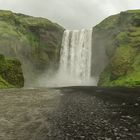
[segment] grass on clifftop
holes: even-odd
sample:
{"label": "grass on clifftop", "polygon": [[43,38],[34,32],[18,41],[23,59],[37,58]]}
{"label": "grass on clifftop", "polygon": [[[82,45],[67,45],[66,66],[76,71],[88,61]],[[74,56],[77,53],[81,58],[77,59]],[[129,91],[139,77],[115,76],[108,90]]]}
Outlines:
{"label": "grass on clifftop", "polygon": [[[99,85],[104,86],[140,86],[140,10],[129,10],[131,11],[122,12],[118,15],[113,16],[106,19],[100,24],[98,26],[101,30],[97,31],[103,33],[107,33],[108,38],[105,40],[104,45],[106,45],[106,49],[107,51],[110,47],[115,48],[113,53],[110,58],[110,62],[101,75]],[[108,41],[112,41],[112,46],[110,46],[105,42],[110,42]],[[102,28],[99,27],[101,26]]]}

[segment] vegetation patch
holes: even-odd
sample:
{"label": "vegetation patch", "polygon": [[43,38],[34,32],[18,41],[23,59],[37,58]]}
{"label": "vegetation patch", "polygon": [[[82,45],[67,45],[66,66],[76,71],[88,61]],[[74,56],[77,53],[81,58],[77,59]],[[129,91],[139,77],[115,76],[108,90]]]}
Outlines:
{"label": "vegetation patch", "polygon": [[22,70],[21,65],[21,63],[16,59],[6,58],[2,55],[0,55],[0,88],[8,88],[17,87],[19,88],[24,86],[24,79]]}
{"label": "vegetation patch", "polygon": [[[109,18],[104,21],[96,27],[95,26],[95,30],[97,34],[101,35],[100,40],[104,39],[104,37],[101,33],[105,34],[108,36],[104,42],[109,59],[109,63],[106,67],[102,73],[100,77],[99,84],[101,86],[140,86],[140,23],[140,10],[134,10],[123,12],[119,14]],[[105,42],[110,42],[111,41],[110,45]],[[106,27],[108,27],[108,31],[106,31]],[[100,28],[100,30],[96,30],[96,28]],[[113,51],[109,51],[110,49],[111,47]],[[114,23],[114,19],[116,19],[115,21]],[[103,26],[104,24],[105,28]]]}

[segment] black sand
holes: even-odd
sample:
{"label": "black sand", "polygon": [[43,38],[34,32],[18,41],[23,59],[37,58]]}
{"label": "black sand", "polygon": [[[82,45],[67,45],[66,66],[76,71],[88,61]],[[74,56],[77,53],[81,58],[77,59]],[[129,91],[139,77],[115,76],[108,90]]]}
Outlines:
{"label": "black sand", "polygon": [[40,89],[4,90],[0,91],[0,140],[139,140],[140,138],[140,88],[107,88],[85,87],[69,87],[71,88],[47,89]]}

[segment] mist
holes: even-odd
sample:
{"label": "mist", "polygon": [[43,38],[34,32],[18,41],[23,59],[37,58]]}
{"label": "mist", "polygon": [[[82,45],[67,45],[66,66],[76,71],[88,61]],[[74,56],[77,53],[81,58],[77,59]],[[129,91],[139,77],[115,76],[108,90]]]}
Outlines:
{"label": "mist", "polygon": [[33,86],[36,87],[62,87],[77,86],[90,86],[97,85],[97,82],[99,80],[91,77],[87,82],[85,81],[84,83],[84,80],[81,84],[81,80],[76,77],[71,77],[71,75],[65,72],[60,72],[59,70],[54,72],[53,73],[51,68],[50,70],[40,76],[36,82],[35,82]]}

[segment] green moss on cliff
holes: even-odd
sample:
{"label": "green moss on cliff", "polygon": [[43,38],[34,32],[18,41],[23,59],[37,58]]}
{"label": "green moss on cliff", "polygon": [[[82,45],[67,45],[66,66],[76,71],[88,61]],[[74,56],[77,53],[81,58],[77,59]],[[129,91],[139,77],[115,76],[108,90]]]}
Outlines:
{"label": "green moss on cliff", "polygon": [[12,57],[16,57],[16,58],[20,59],[21,63],[23,64],[24,74],[27,83],[32,83],[37,76],[41,74],[53,65],[53,66],[55,70],[58,66],[60,50],[61,46],[61,42],[64,29],[60,26],[57,24],[52,22],[47,19],[35,17],[30,16],[21,14],[16,14],[10,11],[6,11],[0,10],[0,48],[1,54]]}
{"label": "green moss on cliff", "polygon": [[[114,23],[111,18],[110,20],[106,19],[104,22],[108,28],[106,32],[106,27],[104,28],[102,23],[98,25],[96,29],[97,34],[101,34],[103,32],[108,36],[104,43],[109,60],[109,63],[103,72],[100,77],[99,84],[101,86],[135,86],[140,85],[140,51],[139,53],[140,47],[140,10],[132,11],[122,12],[121,14],[113,16],[117,19]],[[108,26],[107,22],[111,22],[111,26]],[[105,37],[101,35],[100,39],[104,38]],[[109,51],[111,47],[113,51]],[[109,44],[105,42],[112,42]],[[97,31],[97,29],[102,29],[100,30]]]}
{"label": "green moss on cliff", "polygon": [[0,55],[0,88],[4,88],[19,87],[23,87],[24,85],[24,81],[23,74],[21,66],[21,63],[16,59],[11,59],[7,58],[9,59],[6,58],[2,55]]}
{"label": "green moss on cliff", "polygon": [[0,89],[12,88],[15,87],[11,85],[7,82],[0,76]]}
{"label": "green moss on cliff", "polygon": [[[43,69],[43,65],[45,69],[49,65],[58,63],[59,59],[59,53],[61,45],[62,36],[64,29],[60,26],[57,24],[52,22],[47,19],[29,16],[28,16],[21,14],[14,14],[15,16],[15,23],[18,31],[24,35],[27,39],[29,41],[29,45],[34,48],[32,50],[32,54],[30,57],[31,63],[35,64],[39,64],[39,67],[41,66]],[[38,67],[38,66],[36,67],[37,69]]]}

